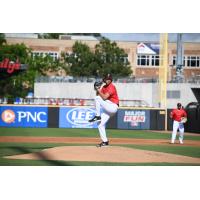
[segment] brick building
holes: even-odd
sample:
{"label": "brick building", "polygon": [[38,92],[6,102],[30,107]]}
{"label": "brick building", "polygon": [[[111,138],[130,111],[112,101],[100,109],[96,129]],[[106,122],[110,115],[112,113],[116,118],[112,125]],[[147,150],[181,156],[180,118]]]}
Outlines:
{"label": "brick building", "polygon": [[[136,41],[132,42],[120,41],[116,41],[119,47],[124,49],[128,56],[127,58],[129,61],[133,71],[133,75],[137,78],[157,78],[159,73],[159,43],[146,41],[142,42],[138,42]],[[54,58],[58,58],[61,54],[61,52],[72,52],[72,47],[75,41],[79,40],[83,43],[87,44],[92,50],[99,41],[95,37],[82,36],[70,36],[64,37],[64,36],[59,39],[39,39],[34,37],[30,38],[24,37],[8,37],[7,35],[6,39],[8,44],[23,43],[32,49],[34,54],[39,54],[41,55],[48,54]],[[184,54],[184,69],[183,73],[186,80],[188,80],[200,76],[200,43],[194,42],[186,42],[183,44]],[[172,80],[176,73],[176,43],[168,43],[168,61],[169,65],[168,76],[168,81]],[[59,74],[63,76],[66,74],[61,70]]]}

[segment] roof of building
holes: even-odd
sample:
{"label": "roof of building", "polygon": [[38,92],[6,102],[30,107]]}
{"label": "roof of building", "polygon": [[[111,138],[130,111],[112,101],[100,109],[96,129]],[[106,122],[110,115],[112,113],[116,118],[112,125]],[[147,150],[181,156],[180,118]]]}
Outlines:
{"label": "roof of building", "polygon": [[[101,35],[108,38],[109,39],[114,41],[118,41],[143,42],[159,42],[160,38],[160,33],[102,33]],[[182,33],[182,38],[183,42],[189,42],[196,43],[200,43],[200,33]],[[176,42],[177,40],[177,33],[170,33],[168,34],[169,38],[169,42]]]}

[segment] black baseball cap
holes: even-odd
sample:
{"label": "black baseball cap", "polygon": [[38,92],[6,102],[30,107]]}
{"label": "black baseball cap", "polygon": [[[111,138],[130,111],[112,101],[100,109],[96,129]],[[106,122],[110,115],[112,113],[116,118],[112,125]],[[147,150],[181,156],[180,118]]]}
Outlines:
{"label": "black baseball cap", "polygon": [[106,80],[111,80],[112,82],[112,75],[110,74],[106,74],[103,79],[104,83]]}
{"label": "black baseball cap", "polygon": [[177,103],[177,107],[182,107],[181,103]]}

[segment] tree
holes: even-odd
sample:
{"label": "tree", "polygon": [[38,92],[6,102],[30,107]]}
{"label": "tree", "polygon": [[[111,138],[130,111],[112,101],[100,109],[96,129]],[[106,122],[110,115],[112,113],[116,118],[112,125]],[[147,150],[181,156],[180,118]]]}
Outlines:
{"label": "tree", "polygon": [[27,48],[24,44],[17,44],[13,45],[3,45],[0,49],[0,61],[8,57],[10,61],[16,62],[17,58],[22,64],[27,64],[28,68],[25,70],[20,72],[16,72],[11,75],[10,75],[5,72],[0,72],[0,83],[1,87],[0,92],[0,96],[9,97],[9,98],[20,97],[25,97],[29,91],[33,91],[34,83],[35,79],[37,76],[46,75],[47,71],[51,70],[56,72],[60,67],[64,66],[64,63],[61,63],[60,60],[53,60],[53,58],[49,56],[42,57],[40,56],[32,56],[31,49]]}
{"label": "tree", "polygon": [[103,38],[100,42],[100,43],[95,46],[95,50],[91,52],[91,50],[87,45],[80,42],[75,42],[72,49],[74,53],[70,54],[69,54],[65,57],[65,61],[67,62],[70,67],[70,71],[71,75],[76,76],[92,76],[96,77],[98,76],[102,76],[105,74],[110,73],[114,76],[117,77],[124,76],[128,76],[132,74],[132,71],[129,63],[127,58],[127,54],[125,53],[123,49],[119,48],[115,42],[110,43],[110,40]]}
{"label": "tree", "polygon": [[28,48],[23,44],[15,44],[13,45],[2,45],[0,49],[0,61],[1,61],[6,58],[9,58],[9,60],[14,61],[19,57],[21,62],[25,62],[26,59],[30,53],[30,49]]}
{"label": "tree", "polygon": [[[7,72],[1,71],[0,74],[0,86],[1,84],[0,96],[10,97],[14,97],[17,94],[23,94],[24,90],[22,89],[24,89],[22,85],[23,77],[19,71],[16,72],[12,74],[8,74]],[[2,45],[0,49],[0,61],[2,61],[6,58],[8,58],[11,62],[15,62],[19,59],[20,63],[26,63],[26,58],[28,57],[30,50],[23,44],[10,45],[4,44],[6,45]]]}
{"label": "tree", "polygon": [[65,33],[45,33],[41,34],[38,34],[38,37],[42,39],[59,39],[59,35],[63,35]]}
{"label": "tree", "polygon": [[95,58],[94,54],[87,45],[77,41],[72,47],[73,53],[69,54],[67,54],[65,58],[66,64],[67,62],[70,67],[70,74],[74,76],[88,76],[95,75],[95,68],[97,67],[97,63],[95,62]]}
{"label": "tree", "polygon": [[5,34],[1,33],[0,34],[0,46],[6,43]]}
{"label": "tree", "polygon": [[123,49],[118,47],[116,42],[112,42],[109,40],[105,38],[103,38],[100,42],[100,43],[95,46],[95,53],[96,59],[99,65],[99,72],[101,76],[104,74],[110,73],[114,75],[112,76],[119,77],[124,76],[128,76],[132,74],[132,71],[130,65],[127,58],[128,56]]}

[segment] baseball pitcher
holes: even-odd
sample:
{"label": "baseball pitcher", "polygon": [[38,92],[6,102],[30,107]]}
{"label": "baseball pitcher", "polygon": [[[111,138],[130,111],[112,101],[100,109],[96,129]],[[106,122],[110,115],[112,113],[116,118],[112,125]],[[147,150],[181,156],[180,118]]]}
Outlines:
{"label": "baseball pitcher", "polygon": [[[95,81],[94,88],[96,91],[95,104],[96,112],[96,116],[89,120],[89,122],[98,122],[98,129],[102,142],[96,146],[99,147],[104,147],[109,145],[109,143],[108,139],[106,135],[106,129],[105,131],[106,124],[110,118],[112,116],[117,112],[119,104],[119,101],[117,91],[115,86],[113,85],[112,80],[112,76],[109,74],[108,74],[103,78],[103,82],[106,84],[103,86],[102,87],[102,83],[96,82]],[[100,110],[102,107],[102,112],[100,115]]]}

